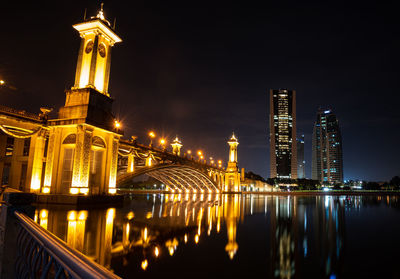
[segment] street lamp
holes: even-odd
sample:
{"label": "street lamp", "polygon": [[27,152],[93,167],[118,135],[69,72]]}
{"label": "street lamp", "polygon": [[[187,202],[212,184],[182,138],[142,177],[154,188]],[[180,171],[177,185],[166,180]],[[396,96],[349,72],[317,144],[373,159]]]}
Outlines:
{"label": "street lamp", "polygon": [[121,123],[117,120],[114,121],[114,126],[117,132],[118,133],[120,126],[121,128]]}
{"label": "street lamp", "polygon": [[0,80],[0,85],[4,85],[5,83],[5,81],[4,80]]}
{"label": "street lamp", "polygon": [[152,146],[152,142],[153,138],[155,138],[156,135],[155,134],[153,131],[150,131],[148,134],[148,135],[150,138],[150,142],[149,146],[151,147]]}
{"label": "street lamp", "polygon": [[161,145],[163,150],[165,150],[166,140],[163,138],[161,138],[160,141],[160,145]]}

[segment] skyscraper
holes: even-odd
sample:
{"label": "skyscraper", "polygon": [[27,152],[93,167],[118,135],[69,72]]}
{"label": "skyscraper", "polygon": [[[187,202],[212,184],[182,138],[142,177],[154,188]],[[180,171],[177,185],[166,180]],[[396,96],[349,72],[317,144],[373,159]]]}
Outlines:
{"label": "skyscraper", "polygon": [[302,136],[299,138],[297,138],[297,170],[298,178],[306,178],[305,172],[305,168],[304,149],[304,143],[305,143],[304,139],[304,135],[300,135]]}
{"label": "skyscraper", "polygon": [[313,131],[312,148],[312,179],[331,184],[343,182],[343,171],[342,148],[342,143],[341,134],[338,121],[335,114],[334,115],[330,109],[327,110],[319,109]]}
{"label": "skyscraper", "polygon": [[271,178],[288,178],[297,179],[297,157],[296,134],[296,91],[292,90],[282,89],[277,90],[271,89],[270,92],[270,174]]}

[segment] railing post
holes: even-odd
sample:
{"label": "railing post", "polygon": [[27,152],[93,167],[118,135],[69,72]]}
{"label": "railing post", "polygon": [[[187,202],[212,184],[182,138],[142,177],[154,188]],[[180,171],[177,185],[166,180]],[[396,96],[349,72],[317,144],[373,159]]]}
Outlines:
{"label": "railing post", "polygon": [[11,192],[3,193],[3,201],[0,205],[0,278],[15,278],[15,267],[17,252],[17,231],[18,225],[14,213],[16,211],[21,212],[32,218],[33,218],[35,209],[31,204],[35,201],[36,195],[32,193]]}

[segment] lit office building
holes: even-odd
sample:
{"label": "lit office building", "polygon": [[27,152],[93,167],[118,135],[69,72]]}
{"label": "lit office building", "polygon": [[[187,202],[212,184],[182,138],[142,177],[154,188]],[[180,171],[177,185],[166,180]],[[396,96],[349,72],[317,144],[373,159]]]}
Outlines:
{"label": "lit office building", "polygon": [[302,136],[299,138],[297,138],[297,172],[298,178],[306,178],[305,172],[305,168],[304,149],[304,143],[305,143],[304,139],[304,135],[300,135]]}
{"label": "lit office building", "polygon": [[342,148],[342,142],[340,128],[335,114],[333,114],[331,110],[325,110],[319,109],[317,116],[317,120],[314,125],[312,144],[312,179],[331,184],[343,182],[343,171]]}
{"label": "lit office building", "polygon": [[270,174],[271,178],[286,178],[297,179],[297,157],[296,134],[296,92],[292,90],[281,89],[277,90],[270,89]]}

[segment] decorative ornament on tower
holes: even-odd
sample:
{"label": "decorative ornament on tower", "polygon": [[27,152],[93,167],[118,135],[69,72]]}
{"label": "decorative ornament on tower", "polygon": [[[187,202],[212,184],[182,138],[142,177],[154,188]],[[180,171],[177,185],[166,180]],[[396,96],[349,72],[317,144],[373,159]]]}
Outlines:
{"label": "decorative ornament on tower", "polygon": [[173,149],[173,154],[178,155],[176,156],[180,156],[180,150],[182,146],[183,146],[181,142],[178,138],[177,135],[176,137],[172,143],[171,145]]}

